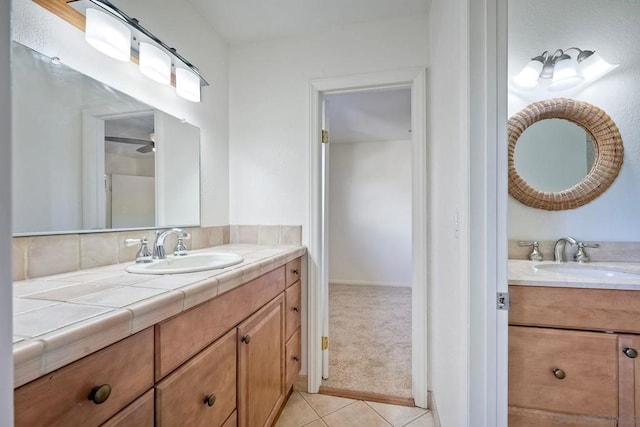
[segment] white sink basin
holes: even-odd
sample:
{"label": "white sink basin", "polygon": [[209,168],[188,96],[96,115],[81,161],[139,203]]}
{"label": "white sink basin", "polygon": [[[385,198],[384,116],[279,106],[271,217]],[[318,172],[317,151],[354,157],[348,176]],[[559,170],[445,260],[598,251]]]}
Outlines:
{"label": "white sink basin", "polygon": [[607,268],[576,264],[577,265],[555,264],[543,264],[535,266],[535,269],[569,275],[597,278],[612,278],[633,279],[640,280],[640,273],[625,272]]}
{"label": "white sink basin", "polygon": [[183,256],[169,256],[165,259],[161,260],[155,260],[150,263],[143,263],[130,265],[126,270],[131,273],[146,274],[176,274],[202,271],[225,268],[243,262],[243,258],[237,254],[229,253],[221,253],[212,252],[208,253],[200,253],[190,254]]}

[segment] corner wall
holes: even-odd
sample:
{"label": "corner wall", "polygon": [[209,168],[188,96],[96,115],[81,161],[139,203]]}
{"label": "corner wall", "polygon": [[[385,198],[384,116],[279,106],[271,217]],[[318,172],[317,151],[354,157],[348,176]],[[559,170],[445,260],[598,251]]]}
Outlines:
{"label": "corner wall", "polygon": [[443,426],[469,426],[468,411],[468,333],[469,321],[468,298],[468,262],[466,232],[468,193],[466,154],[468,149],[468,74],[467,61],[468,49],[466,36],[467,24],[466,17],[468,5],[466,1],[433,0],[430,13],[430,42],[433,64],[429,71],[429,167],[429,203],[431,217],[429,223],[429,294],[428,367],[429,387],[437,405],[440,421]]}
{"label": "corner wall", "polygon": [[12,315],[11,240],[11,127],[10,59],[10,0],[0,0],[0,427],[11,427],[13,423],[13,392]]}

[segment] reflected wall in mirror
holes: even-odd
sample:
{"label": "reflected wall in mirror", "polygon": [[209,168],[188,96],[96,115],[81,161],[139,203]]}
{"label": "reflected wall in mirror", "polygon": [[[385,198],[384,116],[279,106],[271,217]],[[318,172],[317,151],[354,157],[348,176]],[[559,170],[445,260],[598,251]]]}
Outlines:
{"label": "reflected wall in mirror", "polygon": [[[509,193],[517,200],[528,206],[548,210],[558,210],[573,209],[588,203],[606,191],[616,178],[622,166],[624,150],[620,133],[615,123],[603,110],[586,102],[561,98],[556,98],[531,104],[510,118],[508,122],[508,149]],[[562,182],[541,183],[539,176],[546,174],[559,175],[555,169],[576,169]],[[574,166],[569,166],[569,160],[565,158],[557,159],[562,151],[574,151],[569,156],[573,161]],[[565,140],[567,132],[575,134],[575,146]],[[543,125],[531,135],[527,137],[528,130],[537,124]],[[541,153],[543,146],[554,146],[553,151]],[[557,122],[552,122],[550,129],[547,123],[551,119],[561,119]],[[569,127],[565,129],[565,125],[558,126],[559,122],[569,122]],[[588,145],[592,145],[593,154],[589,153]],[[548,164],[553,173],[544,169]],[[585,143],[589,139],[593,140],[593,144]],[[519,147],[522,142],[524,147],[522,152]],[[533,152],[533,159],[526,158],[531,154]],[[550,131],[554,134],[552,138],[548,135]],[[581,178],[581,171],[587,171]],[[578,181],[571,186],[573,180]],[[555,134],[562,131],[563,135]]]}
{"label": "reflected wall in mirror", "polygon": [[200,225],[200,210],[199,129],[111,88],[13,41],[12,53],[13,127],[12,145],[13,183],[13,230],[15,234],[52,233],[72,231],[185,225]]}
{"label": "reflected wall in mirror", "polygon": [[592,136],[581,127],[569,121],[561,119],[546,119],[533,124],[522,133],[515,148],[514,155],[515,168],[520,176],[533,187],[543,192],[557,192],[569,189],[584,179],[590,171],[594,163],[595,157],[595,150]]}

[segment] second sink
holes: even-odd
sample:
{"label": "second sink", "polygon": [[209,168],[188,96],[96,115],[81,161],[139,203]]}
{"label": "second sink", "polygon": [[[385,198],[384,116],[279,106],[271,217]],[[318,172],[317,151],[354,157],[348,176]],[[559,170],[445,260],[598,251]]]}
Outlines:
{"label": "second sink", "polygon": [[598,278],[605,278],[640,279],[640,273],[636,273],[626,272],[608,268],[583,265],[577,264],[573,265],[561,264],[544,264],[535,266],[535,269],[569,275]]}

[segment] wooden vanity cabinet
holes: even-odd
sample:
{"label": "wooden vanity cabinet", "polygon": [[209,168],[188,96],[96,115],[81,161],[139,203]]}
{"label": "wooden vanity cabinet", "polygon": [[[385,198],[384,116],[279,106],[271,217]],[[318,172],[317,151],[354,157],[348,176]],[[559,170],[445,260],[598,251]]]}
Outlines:
{"label": "wooden vanity cabinet", "polygon": [[[287,394],[300,370],[301,305],[300,258],[240,286],[23,386],[14,391],[16,426],[99,426],[116,427],[134,426],[148,427],[187,426],[258,427],[272,425],[285,402]],[[103,403],[97,404],[88,399],[91,389],[106,384],[111,385],[111,394]]]}
{"label": "wooden vanity cabinet", "polygon": [[509,313],[509,427],[583,426],[640,427],[640,368],[637,355],[640,350],[640,324],[640,295],[636,291],[530,286],[510,286],[511,307]]}
{"label": "wooden vanity cabinet", "polygon": [[284,358],[285,354],[284,327],[285,316],[284,309],[284,296],[282,294],[241,324],[238,329],[238,421],[240,426],[249,426],[253,427],[270,426],[273,422],[285,400],[284,380],[285,372]]}

